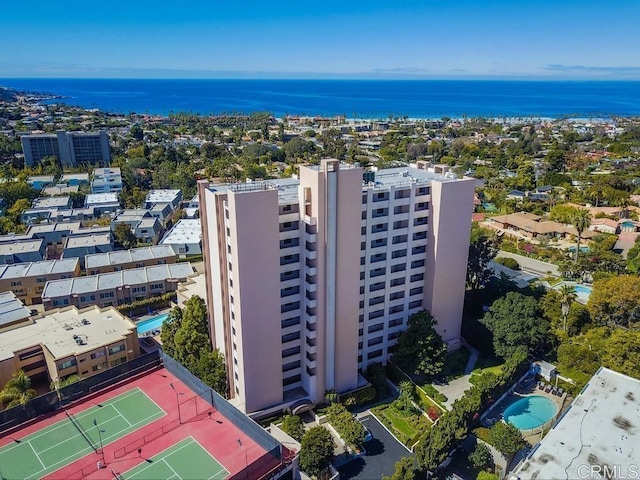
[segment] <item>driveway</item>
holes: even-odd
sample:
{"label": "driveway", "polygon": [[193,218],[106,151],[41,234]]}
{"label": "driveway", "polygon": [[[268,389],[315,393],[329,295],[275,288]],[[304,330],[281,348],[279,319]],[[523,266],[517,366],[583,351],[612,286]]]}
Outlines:
{"label": "driveway", "polygon": [[374,438],[363,445],[367,452],[364,456],[351,461],[339,467],[340,479],[369,480],[380,480],[384,475],[389,476],[393,474],[395,470],[395,463],[403,457],[412,456],[414,455],[400,443],[371,415],[366,415],[359,418],[370,431]]}
{"label": "driveway", "polygon": [[506,257],[515,259],[519,264],[522,270],[535,274],[538,276],[546,276],[550,274],[555,276],[559,276],[558,267],[553,264],[534,259],[521,255],[503,251],[499,251],[496,257]]}

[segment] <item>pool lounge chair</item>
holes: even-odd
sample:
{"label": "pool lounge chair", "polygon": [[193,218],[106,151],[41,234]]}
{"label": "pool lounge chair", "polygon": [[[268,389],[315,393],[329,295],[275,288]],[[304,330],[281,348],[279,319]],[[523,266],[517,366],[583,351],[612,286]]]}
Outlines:
{"label": "pool lounge chair", "polygon": [[552,388],[553,387],[549,384],[547,384],[544,390],[547,393],[551,392]]}

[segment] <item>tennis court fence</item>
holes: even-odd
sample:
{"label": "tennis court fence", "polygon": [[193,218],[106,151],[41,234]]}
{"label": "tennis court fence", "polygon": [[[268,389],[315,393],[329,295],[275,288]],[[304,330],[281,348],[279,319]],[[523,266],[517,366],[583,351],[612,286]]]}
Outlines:
{"label": "tennis court fence", "polygon": [[55,411],[74,401],[92,393],[116,384],[133,376],[161,365],[162,359],[159,352],[155,351],[135,358],[127,362],[105,370],[97,374],[57,390],[48,392],[29,401],[24,405],[20,405],[0,412],[0,433],[20,425],[41,415]]}

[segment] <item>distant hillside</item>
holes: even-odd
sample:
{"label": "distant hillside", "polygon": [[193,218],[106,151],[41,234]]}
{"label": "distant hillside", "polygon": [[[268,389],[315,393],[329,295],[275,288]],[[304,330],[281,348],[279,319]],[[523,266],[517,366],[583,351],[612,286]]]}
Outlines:
{"label": "distant hillside", "polygon": [[15,102],[17,99],[17,94],[15,90],[5,87],[0,87],[0,100],[10,102]]}

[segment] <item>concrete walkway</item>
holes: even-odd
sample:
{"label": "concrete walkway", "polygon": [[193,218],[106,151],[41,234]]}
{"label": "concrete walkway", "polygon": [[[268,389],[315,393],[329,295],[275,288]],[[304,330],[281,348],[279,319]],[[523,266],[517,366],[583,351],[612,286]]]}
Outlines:
{"label": "concrete walkway", "polygon": [[432,384],[434,388],[447,397],[447,401],[443,405],[450,411],[455,401],[463,396],[465,391],[471,388],[472,385],[469,380],[479,356],[478,350],[471,346],[462,338],[462,344],[470,351],[470,356],[466,366],[465,367],[465,374],[462,376],[445,384]]}
{"label": "concrete walkway", "polygon": [[503,251],[499,251],[496,257],[506,257],[515,259],[519,264],[522,270],[541,276],[546,276],[550,274],[555,276],[559,276],[558,266],[550,263],[537,260],[521,255]]}

